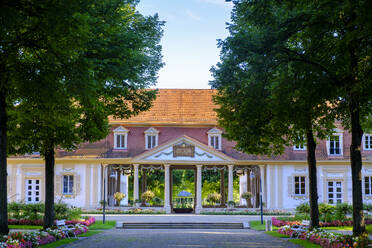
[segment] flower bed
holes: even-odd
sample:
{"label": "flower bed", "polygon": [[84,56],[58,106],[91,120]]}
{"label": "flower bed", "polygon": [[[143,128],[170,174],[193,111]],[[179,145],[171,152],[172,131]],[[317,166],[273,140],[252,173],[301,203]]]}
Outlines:
{"label": "flower bed", "polygon": [[[43,226],[44,223],[42,219],[40,220],[32,220],[22,219],[18,220],[14,219],[8,219],[8,225],[30,225]],[[89,217],[88,219],[84,220],[85,219],[79,220],[68,220],[67,219],[66,224],[81,224],[87,226],[89,226],[95,223],[95,218],[93,217]]]}
{"label": "flower bed", "polygon": [[[250,210],[238,211],[226,210],[224,211],[220,211],[216,212],[210,211],[201,211],[201,213],[199,214],[206,215],[259,215],[261,214],[259,210]],[[279,210],[274,210],[270,211],[266,210],[264,212],[263,210],[263,215],[291,215],[291,213],[285,211]]]}
{"label": "flower bed", "polygon": [[[66,238],[65,233],[60,229],[54,228],[49,228],[43,231],[23,233],[19,232],[10,233],[9,235],[0,240],[0,248],[33,248],[59,240]],[[69,233],[70,236],[78,235],[87,232],[88,228],[84,225],[80,224],[76,224],[75,226]]]}
{"label": "flower bed", "polygon": [[309,242],[320,245],[325,248],[330,248],[353,247],[358,247],[362,248],[368,246],[368,235],[364,234],[359,237],[354,237],[351,235],[345,235],[337,233],[328,232],[324,230],[318,229],[314,229],[310,231],[302,232],[292,229],[292,226],[286,225],[278,229],[278,232],[291,237],[309,241]]}
{"label": "flower bed", "polygon": [[[320,227],[330,227],[347,226],[351,226],[353,225],[353,221],[349,220],[345,221],[334,220],[336,221],[326,222],[321,222],[319,223]],[[287,225],[291,226],[293,225],[297,225],[301,224],[301,221],[292,221],[280,220],[274,217],[272,217],[272,224],[277,227],[279,227]],[[366,219],[365,222],[365,224],[372,224],[372,219]]]}

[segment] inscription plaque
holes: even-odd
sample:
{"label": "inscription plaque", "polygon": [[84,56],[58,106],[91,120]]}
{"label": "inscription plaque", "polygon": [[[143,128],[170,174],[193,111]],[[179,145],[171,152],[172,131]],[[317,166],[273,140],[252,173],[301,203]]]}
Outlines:
{"label": "inscription plaque", "polygon": [[182,144],[174,145],[173,148],[173,157],[180,157],[178,156],[187,157],[194,157],[195,155],[195,147],[191,145],[184,143],[180,143]]}

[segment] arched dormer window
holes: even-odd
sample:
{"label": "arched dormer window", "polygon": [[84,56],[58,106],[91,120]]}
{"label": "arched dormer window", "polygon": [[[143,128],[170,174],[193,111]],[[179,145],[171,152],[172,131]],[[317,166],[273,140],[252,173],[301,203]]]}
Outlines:
{"label": "arched dormer window", "polygon": [[114,149],[127,149],[127,138],[129,130],[121,126],[117,128],[113,131],[114,133]]}
{"label": "arched dormer window", "polygon": [[157,146],[158,146],[158,137],[159,131],[154,128],[150,127],[152,128],[147,129],[144,133],[145,133],[145,149],[151,149]]}
{"label": "arched dormer window", "polygon": [[213,128],[207,132],[208,136],[208,145],[212,147],[217,150],[221,150],[222,149],[222,145],[221,138],[222,131],[216,128]]}

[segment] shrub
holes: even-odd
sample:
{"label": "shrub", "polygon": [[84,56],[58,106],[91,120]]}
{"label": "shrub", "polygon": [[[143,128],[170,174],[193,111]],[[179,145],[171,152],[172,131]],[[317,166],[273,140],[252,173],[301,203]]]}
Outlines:
{"label": "shrub", "polygon": [[241,198],[242,198],[248,201],[248,200],[252,198],[253,194],[250,192],[245,192],[241,194]]}
{"label": "shrub", "polygon": [[335,219],[335,215],[336,206],[331,205],[326,203],[320,203],[319,206],[319,212],[320,220],[324,222],[330,222]]}
{"label": "shrub", "polygon": [[68,215],[67,219],[72,220],[81,219],[82,209],[80,208],[74,207],[70,207],[72,208],[68,209]]}
{"label": "shrub", "polygon": [[155,196],[155,195],[152,191],[148,190],[147,191],[143,193],[141,197],[147,202],[150,202]]}
{"label": "shrub", "polygon": [[228,206],[235,207],[236,205],[237,204],[233,201],[229,201],[227,202]]}
{"label": "shrub", "polygon": [[22,211],[24,208],[25,203],[12,202],[8,204],[8,213],[9,217],[16,219],[21,219],[22,215]]}
{"label": "shrub", "polygon": [[120,206],[120,201],[125,198],[125,194],[121,192],[116,192],[115,194],[114,192],[114,197],[116,201],[117,206]]}
{"label": "shrub", "polygon": [[55,216],[55,218],[59,220],[64,219],[68,219],[69,216],[68,211],[69,213],[69,209],[67,205],[68,204],[57,203],[59,204],[54,204]]}
{"label": "shrub", "polygon": [[162,203],[162,199],[156,196],[152,199],[152,200],[155,206],[156,205],[161,205]]}
{"label": "shrub", "polygon": [[297,206],[295,210],[296,210],[296,213],[301,214],[309,214],[310,212],[310,208],[309,203],[305,202],[307,203],[303,203]]}
{"label": "shrub", "polygon": [[214,204],[219,201],[220,201],[221,197],[222,197],[221,194],[215,192],[210,194],[207,197],[207,201],[212,204]]}
{"label": "shrub", "polygon": [[42,214],[44,213],[44,204],[38,203],[36,204],[25,204],[24,207],[24,217],[29,220],[37,220],[42,218]]}
{"label": "shrub", "polygon": [[335,219],[343,221],[346,220],[346,215],[352,213],[352,206],[347,203],[340,203],[336,205],[335,214]]}

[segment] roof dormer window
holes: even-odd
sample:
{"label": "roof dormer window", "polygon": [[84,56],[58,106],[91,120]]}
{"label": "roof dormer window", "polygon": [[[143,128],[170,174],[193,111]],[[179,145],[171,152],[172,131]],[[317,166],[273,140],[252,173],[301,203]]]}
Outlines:
{"label": "roof dormer window", "polygon": [[342,156],[343,154],[343,135],[342,130],[336,129],[334,134],[328,138],[327,143],[327,151],[329,156]]}
{"label": "roof dormer window", "polygon": [[222,131],[216,128],[213,128],[207,132],[208,136],[208,145],[212,147],[217,150],[221,150],[222,146],[221,137]]}
{"label": "roof dormer window", "polygon": [[147,129],[144,133],[145,133],[145,148],[149,150],[157,146],[158,146],[158,137],[159,131],[154,128],[150,127],[152,128]]}
{"label": "roof dormer window", "polygon": [[121,126],[114,130],[114,148],[117,149],[127,149],[127,139],[128,133],[129,131],[125,128]]}

